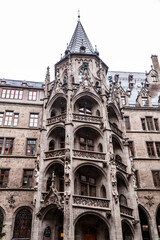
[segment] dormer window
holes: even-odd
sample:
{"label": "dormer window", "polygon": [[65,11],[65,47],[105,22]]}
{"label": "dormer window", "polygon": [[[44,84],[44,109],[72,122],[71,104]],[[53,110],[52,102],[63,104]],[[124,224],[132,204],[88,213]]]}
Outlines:
{"label": "dormer window", "polygon": [[86,48],[84,47],[86,46],[81,46],[80,49],[80,53],[85,53]]}
{"label": "dormer window", "polygon": [[156,76],[152,75],[154,76],[151,76],[152,82],[156,82],[157,81]]}
{"label": "dormer window", "polygon": [[142,97],[142,102],[143,106],[149,106],[148,97]]}
{"label": "dormer window", "polygon": [[125,96],[121,96],[121,101],[122,105],[126,105],[126,100]]}

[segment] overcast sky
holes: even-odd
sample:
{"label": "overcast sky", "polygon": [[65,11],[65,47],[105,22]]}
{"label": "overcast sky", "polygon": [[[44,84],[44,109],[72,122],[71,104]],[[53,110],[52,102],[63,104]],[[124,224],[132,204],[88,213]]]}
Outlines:
{"label": "overcast sky", "polygon": [[142,72],[150,70],[151,62],[151,55],[154,54],[158,55],[160,61],[160,0],[74,0],[0,0],[0,78],[33,81],[44,81],[47,66],[50,66],[51,76],[52,81],[54,78],[54,64],[60,60],[60,56],[64,53],[67,45],[70,41],[76,26],[78,17],[78,10],[80,10],[80,20],[93,46],[97,45],[100,54],[100,58],[109,66],[109,70]]}

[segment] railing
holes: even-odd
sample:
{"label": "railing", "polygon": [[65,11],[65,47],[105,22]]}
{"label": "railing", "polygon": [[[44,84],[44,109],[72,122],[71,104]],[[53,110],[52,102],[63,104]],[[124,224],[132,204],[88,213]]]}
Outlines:
{"label": "railing", "polygon": [[98,159],[105,160],[105,153],[90,151],[77,150],[73,150],[73,153],[75,157],[85,158]]}
{"label": "railing", "polygon": [[89,122],[94,122],[101,123],[102,117],[89,115],[77,114],[73,114],[73,119],[76,120],[84,121]]}
{"label": "railing", "polygon": [[123,134],[121,130],[119,130],[116,126],[115,128],[114,124],[110,123],[111,130],[115,133],[121,137],[122,137]]}
{"label": "railing", "polygon": [[120,169],[121,170],[126,172],[126,170],[127,166],[123,164],[123,163],[119,161],[115,161],[116,163],[116,167]]}
{"label": "railing", "polygon": [[107,208],[108,210],[109,206],[109,203],[110,201],[106,199],[102,198],[91,197],[85,196],[74,195],[73,198],[73,202],[75,205],[82,206],[90,207],[93,208],[91,207],[96,208],[94,207],[103,208]]}
{"label": "railing", "polygon": [[55,116],[51,118],[47,119],[47,124],[51,124],[56,122],[63,121],[66,119],[66,114],[60,114],[62,115]]}
{"label": "railing", "polygon": [[123,214],[130,216],[132,216],[133,209],[130,208],[126,206],[122,205],[120,205],[120,213]]}
{"label": "railing", "polygon": [[58,150],[54,150],[46,152],[45,153],[45,158],[51,158],[63,156],[65,155],[66,149],[60,149]]}

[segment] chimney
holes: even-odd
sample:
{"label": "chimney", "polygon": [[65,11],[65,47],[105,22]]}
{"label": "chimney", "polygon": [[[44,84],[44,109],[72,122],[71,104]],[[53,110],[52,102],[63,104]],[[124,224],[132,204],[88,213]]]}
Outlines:
{"label": "chimney", "polygon": [[151,57],[153,65],[154,70],[156,70],[158,72],[160,70],[159,63],[157,55],[152,55]]}

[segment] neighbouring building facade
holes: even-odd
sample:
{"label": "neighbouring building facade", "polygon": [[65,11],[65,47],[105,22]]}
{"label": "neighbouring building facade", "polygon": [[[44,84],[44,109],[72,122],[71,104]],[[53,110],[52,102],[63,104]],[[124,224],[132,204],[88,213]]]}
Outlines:
{"label": "neighbouring building facade", "polygon": [[44,83],[35,82],[0,79],[0,231],[5,232],[4,240],[115,240],[160,240],[160,89],[160,69],[157,56],[152,56],[153,68],[147,73],[121,72],[109,72],[108,67],[100,58],[97,49],[94,50],[78,17],[77,25],[70,42],[61,60],[55,64],[55,81],[50,81],[50,73],[48,67]]}

